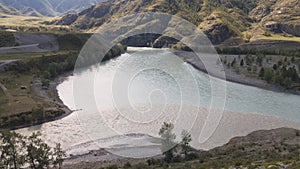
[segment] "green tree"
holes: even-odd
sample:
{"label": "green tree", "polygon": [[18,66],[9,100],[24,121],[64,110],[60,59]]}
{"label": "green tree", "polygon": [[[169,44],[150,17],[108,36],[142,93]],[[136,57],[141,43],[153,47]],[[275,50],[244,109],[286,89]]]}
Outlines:
{"label": "green tree", "polygon": [[161,137],[162,141],[162,145],[161,149],[163,153],[165,156],[165,161],[168,163],[170,163],[172,160],[174,156],[173,152],[176,144],[175,142],[176,136],[173,132],[174,126],[172,123],[167,123],[165,121],[161,128],[159,132],[159,134]]}
{"label": "green tree", "polygon": [[243,67],[244,65],[244,60],[243,58],[240,62],[240,66]]}
{"label": "green tree", "polygon": [[25,164],[26,160],[23,148],[25,144],[23,136],[15,132],[11,132],[6,130],[2,131],[0,131],[1,137],[0,143],[1,141],[0,150],[0,162],[3,166],[5,168],[19,169],[20,168]]}
{"label": "green tree", "polygon": [[291,78],[288,77],[284,78],[283,85],[283,86],[287,88],[291,88],[292,84],[292,82]]}
{"label": "green tree", "polygon": [[268,81],[266,82],[271,82],[272,78],[273,78],[273,74],[272,70],[268,69],[267,68],[264,72],[264,80]]}
{"label": "green tree", "polygon": [[234,58],[234,59],[231,63],[231,67],[233,67],[236,63],[236,58]]}
{"label": "green tree", "polygon": [[274,70],[277,70],[278,68],[277,64],[274,64],[273,67]]}
{"label": "green tree", "polygon": [[33,117],[32,115],[33,119],[31,120],[35,121],[38,121],[43,119],[44,117],[44,110],[43,106],[39,104],[39,105],[33,107],[32,109],[32,113]]}
{"label": "green tree", "polygon": [[256,64],[260,66],[262,66],[264,55],[260,54],[259,54],[256,59]]}
{"label": "green tree", "polygon": [[263,68],[261,68],[259,73],[259,77],[263,78],[265,73],[265,69]]}
{"label": "green tree", "polygon": [[56,169],[57,168],[61,169],[64,159],[65,156],[66,158],[66,155],[64,151],[62,151],[61,147],[62,146],[58,143],[54,149],[53,157],[52,161],[53,159],[53,165]]}
{"label": "green tree", "polygon": [[32,169],[38,169],[49,168],[50,164],[52,163],[52,159],[53,153],[48,145],[42,141],[39,137],[42,134],[38,133],[33,133],[32,135],[28,137],[28,142],[26,147],[27,151],[27,159]]}
{"label": "green tree", "polygon": [[252,64],[253,62],[253,60],[252,56],[253,55],[247,54],[245,58],[246,59],[246,63],[248,66]]}
{"label": "green tree", "polygon": [[291,61],[293,64],[296,60],[295,61],[295,56],[294,55],[291,59]]}
{"label": "green tree", "polygon": [[187,153],[190,148],[190,143],[192,140],[191,134],[187,131],[185,130],[183,130],[181,134],[181,139],[182,137],[181,144],[181,145],[185,155],[187,155]]}

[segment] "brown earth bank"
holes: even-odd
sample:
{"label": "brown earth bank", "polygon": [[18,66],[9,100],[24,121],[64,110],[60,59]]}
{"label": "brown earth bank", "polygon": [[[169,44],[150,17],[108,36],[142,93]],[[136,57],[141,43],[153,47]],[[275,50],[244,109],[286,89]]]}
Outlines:
{"label": "brown earth bank", "polygon": [[262,168],[287,168],[295,168],[299,167],[300,153],[300,131],[295,129],[287,128],[279,128],[279,129],[255,131],[246,136],[238,137],[232,139],[226,144],[222,146],[206,151],[191,149],[189,153],[195,156],[191,159],[185,159],[182,154],[176,163],[164,164],[162,155],[150,158],[138,159],[134,159],[122,157],[112,154],[103,149],[95,151],[92,151],[86,154],[78,156],[74,156],[66,159],[63,168],[69,169],[86,168],[134,168],[160,168],[227,168],[251,168],[255,169]]}

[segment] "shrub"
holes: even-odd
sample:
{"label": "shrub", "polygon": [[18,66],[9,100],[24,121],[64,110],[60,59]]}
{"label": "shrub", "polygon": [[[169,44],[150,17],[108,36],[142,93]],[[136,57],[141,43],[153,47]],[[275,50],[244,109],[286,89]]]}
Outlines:
{"label": "shrub", "polygon": [[127,169],[131,167],[132,165],[131,166],[130,162],[126,162],[124,165],[124,169]]}
{"label": "shrub", "polygon": [[118,169],[118,166],[115,164],[108,166],[107,169]]}
{"label": "shrub", "polygon": [[188,153],[185,157],[186,160],[193,160],[199,158],[199,155],[196,153]]}

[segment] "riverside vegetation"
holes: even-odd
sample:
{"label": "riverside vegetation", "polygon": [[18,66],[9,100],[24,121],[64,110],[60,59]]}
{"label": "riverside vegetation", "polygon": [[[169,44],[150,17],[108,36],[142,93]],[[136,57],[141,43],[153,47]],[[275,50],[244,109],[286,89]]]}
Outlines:
{"label": "riverside vegetation", "polygon": [[219,62],[220,65],[221,61],[225,68],[232,69],[237,73],[245,75],[245,76],[253,78],[262,79],[268,83],[272,83],[277,85],[282,86],[287,89],[299,90],[300,84],[299,72],[300,68],[300,59],[294,56],[286,56],[284,57],[276,55],[266,55],[261,53],[254,55],[250,54],[242,55],[223,55],[221,60]]}

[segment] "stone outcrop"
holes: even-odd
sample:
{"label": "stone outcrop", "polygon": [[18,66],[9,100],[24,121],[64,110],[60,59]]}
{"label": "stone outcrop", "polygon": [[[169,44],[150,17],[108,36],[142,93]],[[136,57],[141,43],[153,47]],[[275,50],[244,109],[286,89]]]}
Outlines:
{"label": "stone outcrop", "polygon": [[280,28],[282,31],[292,35],[300,37],[300,23],[297,24],[297,23],[293,24],[280,24]]}
{"label": "stone outcrop", "polygon": [[264,24],[264,28],[271,31],[276,32],[281,32],[280,29],[280,24],[277,22],[272,21],[270,22],[266,22],[268,23]]}
{"label": "stone outcrop", "polygon": [[221,22],[217,20],[213,21],[209,21],[211,20],[203,22],[200,26],[199,26],[202,30],[207,36],[210,40],[211,40],[212,44],[219,44],[223,42],[228,39],[234,34],[232,30],[230,30],[228,26]]}
{"label": "stone outcrop", "polygon": [[152,46],[156,39],[157,39],[161,36],[157,34],[140,34],[142,35],[138,35],[132,36],[123,40],[122,41],[121,43],[128,46],[141,47],[152,47]]}
{"label": "stone outcrop", "polygon": [[160,37],[154,41],[153,45],[151,46],[155,48],[170,47],[168,46],[173,45],[177,43],[179,41],[175,39],[170,37],[162,36]]}
{"label": "stone outcrop", "polygon": [[250,15],[255,18],[255,19],[259,21],[269,14],[270,12],[270,8],[264,5],[259,5],[250,12]]}
{"label": "stone outcrop", "polygon": [[78,14],[68,14],[64,16],[60,19],[62,20],[58,20],[55,24],[60,25],[70,25],[74,23],[77,19],[78,18]]}
{"label": "stone outcrop", "polygon": [[280,33],[284,32],[295,36],[300,36],[300,23],[280,23],[272,21],[270,22],[266,22],[268,23],[264,24],[265,29],[272,31],[276,33]]}

